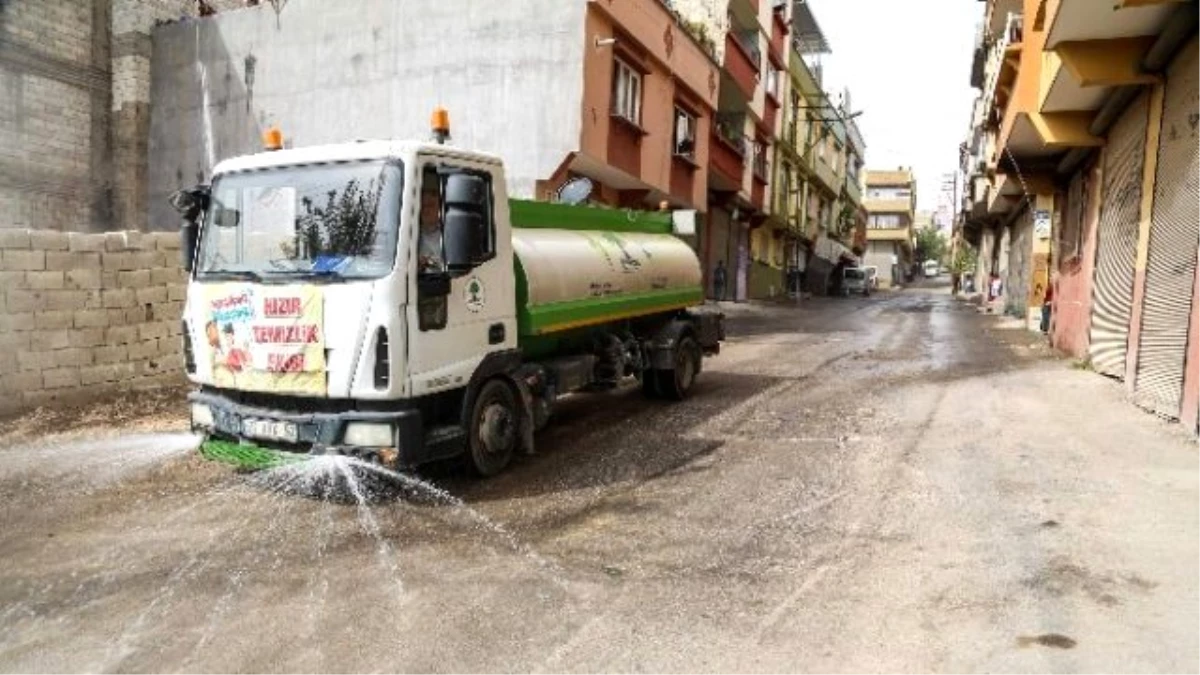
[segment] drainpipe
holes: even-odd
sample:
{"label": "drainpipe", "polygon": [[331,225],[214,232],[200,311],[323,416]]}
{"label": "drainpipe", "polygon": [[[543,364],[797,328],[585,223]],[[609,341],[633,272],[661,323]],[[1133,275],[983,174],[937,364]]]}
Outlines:
{"label": "drainpipe", "polygon": [[[1168,21],[1165,28],[1144,56],[1140,64],[1141,71],[1151,73],[1161,73],[1194,34],[1200,14],[1197,2],[1191,1],[1177,8]],[[1141,85],[1119,87],[1110,95],[1089,126],[1089,133],[1095,136],[1104,136],[1109,129],[1141,90]],[[1074,148],[1063,157],[1056,170],[1060,174],[1070,174],[1093,152],[1092,148]]]}

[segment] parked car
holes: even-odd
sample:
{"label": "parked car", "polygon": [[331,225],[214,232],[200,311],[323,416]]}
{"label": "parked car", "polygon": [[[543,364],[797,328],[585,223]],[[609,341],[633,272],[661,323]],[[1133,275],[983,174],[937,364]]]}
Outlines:
{"label": "parked car", "polygon": [[938,276],[940,273],[940,266],[937,260],[926,260],[923,265],[923,270],[925,278],[932,278]]}
{"label": "parked car", "polygon": [[866,270],[862,268],[852,267],[843,268],[842,285],[841,283],[843,295],[848,296],[852,294],[860,294],[864,296],[869,296],[871,291]]}

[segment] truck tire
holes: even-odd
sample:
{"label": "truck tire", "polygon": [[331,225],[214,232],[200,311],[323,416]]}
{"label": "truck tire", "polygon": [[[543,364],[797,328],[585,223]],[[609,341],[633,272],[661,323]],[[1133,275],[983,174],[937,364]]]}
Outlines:
{"label": "truck tire", "polygon": [[471,415],[466,459],[468,467],[473,473],[483,477],[495,476],[508,466],[520,441],[520,411],[515,394],[510,386],[501,379],[491,379],[483,384],[476,397]]}
{"label": "truck tire", "polygon": [[674,369],[657,371],[658,390],[663,397],[678,401],[686,398],[691,389],[700,370],[701,362],[701,351],[698,344],[691,335],[686,335],[677,341],[673,355]]}

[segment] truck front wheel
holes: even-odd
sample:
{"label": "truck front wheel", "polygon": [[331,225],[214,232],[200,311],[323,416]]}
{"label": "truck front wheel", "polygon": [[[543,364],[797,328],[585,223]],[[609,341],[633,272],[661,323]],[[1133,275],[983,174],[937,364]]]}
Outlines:
{"label": "truck front wheel", "polygon": [[520,412],[514,392],[506,383],[498,379],[487,381],[480,389],[472,410],[467,459],[469,468],[475,473],[484,477],[496,475],[510,463],[519,440]]}

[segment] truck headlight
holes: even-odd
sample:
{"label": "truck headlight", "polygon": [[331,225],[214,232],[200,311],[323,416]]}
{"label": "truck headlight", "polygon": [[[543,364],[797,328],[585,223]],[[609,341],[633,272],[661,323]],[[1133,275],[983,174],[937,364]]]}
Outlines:
{"label": "truck headlight", "polygon": [[385,423],[351,422],[346,425],[343,440],[344,445],[367,447],[390,447],[394,444],[393,437],[393,426]]}
{"label": "truck headlight", "polygon": [[210,428],[214,427],[214,418],[210,406],[202,403],[192,403],[191,408],[191,419],[193,427]]}

